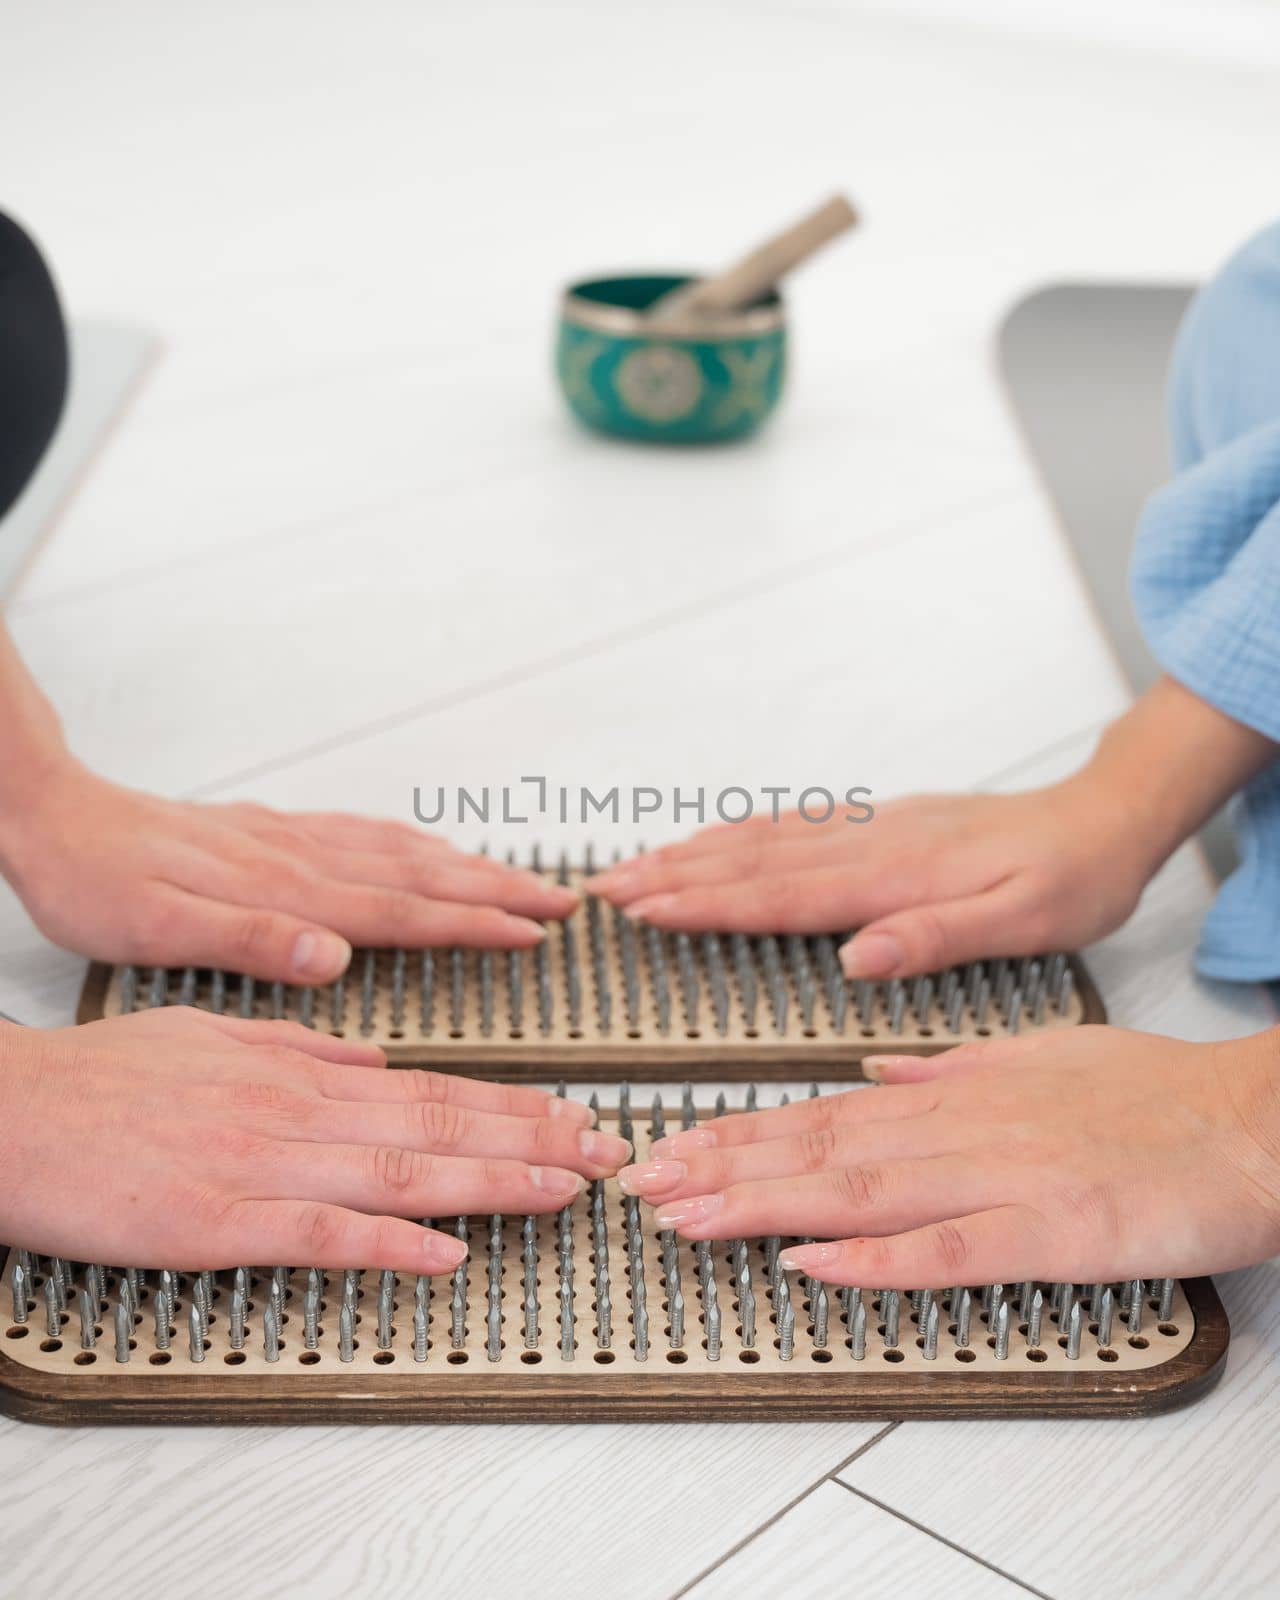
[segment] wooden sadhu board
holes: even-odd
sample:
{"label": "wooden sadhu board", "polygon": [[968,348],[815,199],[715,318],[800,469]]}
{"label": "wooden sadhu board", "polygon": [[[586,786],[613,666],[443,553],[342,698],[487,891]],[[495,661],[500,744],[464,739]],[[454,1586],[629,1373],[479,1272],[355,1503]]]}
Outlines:
{"label": "wooden sadhu board", "polygon": [[[266,1322],[273,1268],[248,1268],[243,1342],[233,1348],[234,1275],[222,1271],[208,1279],[208,1320],[196,1319],[202,1360],[192,1360],[195,1275],[178,1275],[167,1350],[156,1342],[158,1272],[146,1271],[123,1320],[129,1338],[118,1348],[115,1312],[124,1270],[57,1266],[66,1311],[49,1307],[49,1260],[33,1261],[23,1323],[16,1320],[11,1276],[16,1254],[0,1248],[0,1407],[20,1418],[51,1423],[440,1422],[894,1418],[1149,1414],[1187,1403],[1210,1388],[1223,1370],[1228,1321],[1210,1280],[1141,1285],[1136,1332],[1129,1285],[1110,1285],[1114,1310],[1109,1339],[1093,1314],[1105,1285],[1070,1285],[1079,1341],[1073,1358],[1054,1306],[1055,1286],[1043,1284],[1038,1345],[1023,1315],[1025,1286],[971,1286],[967,1337],[957,1322],[964,1291],[938,1288],[932,1354],[908,1293],[899,1295],[896,1337],[889,1325],[889,1293],[864,1289],[845,1300],[800,1277],[769,1268],[779,1240],[716,1243],[704,1268],[698,1246],[658,1235],[647,1208],[634,1206],[610,1180],[589,1190],[568,1213],[525,1219],[460,1218],[472,1251],[461,1275],[423,1280],[423,1312],[415,1318],[420,1283],[402,1276],[387,1284],[385,1322],[379,1312],[380,1274],[327,1273],[317,1278],[307,1330],[307,1268],[279,1269],[279,1341],[268,1346]],[[652,1136],[653,1110],[621,1120],[642,1159]],[[76,1290],[88,1283],[95,1290],[96,1332],[84,1333]],[[350,1348],[342,1350],[343,1299],[352,1311]],[[683,1114],[664,1107],[668,1129],[691,1119],[687,1095]],[[995,1348],[1002,1303],[1008,1344]],[[673,1312],[676,1286],[683,1303],[682,1331]],[[456,1232],[459,1218],[436,1223]]]}
{"label": "wooden sadhu board", "polygon": [[[185,1003],[251,1017],[293,1019],[330,1033],[368,1039],[384,1047],[393,1065],[432,1064],[447,1071],[513,1080],[557,1078],[591,1082],[614,1074],[641,1081],[808,1078],[857,1080],[863,1056],[878,1051],[927,1054],[969,1041],[1066,1028],[1106,1020],[1101,998],[1078,957],[1065,954],[979,962],[896,983],[849,983],[841,973],[836,952],[846,933],[807,936],[667,933],[631,920],[588,892],[566,923],[547,923],[547,938],[537,949],[517,952],[449,948],[425,951],[358,950],[347,975],[337,985],[305,990],[204,970],[91,967],[81,998],[80,1022],[157,1005]],[[589,876],[561,873],[589,891]]]}

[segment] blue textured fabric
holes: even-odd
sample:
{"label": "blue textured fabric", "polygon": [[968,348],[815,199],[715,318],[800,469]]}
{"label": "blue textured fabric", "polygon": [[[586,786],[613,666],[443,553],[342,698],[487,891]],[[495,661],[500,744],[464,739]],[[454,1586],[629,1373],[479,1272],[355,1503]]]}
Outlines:
{"label": "blue textured fabric", "polygon": [[[1131,594],[1147,643],[1168,673],[1224,713],[1280,742],[1280,227],[1277,223],[1249,242],[1193,301],[1177,338],[1170,378],[1170,425],[1177,475],[1150,499],[1140,519],[1131,572]],[[1244,788],[1232,807],[1242,863],[1223,885],[1202,929],[1196,964],[1205,975],[1242,981],[1280,978],[1280,768],[1277,762]]]}

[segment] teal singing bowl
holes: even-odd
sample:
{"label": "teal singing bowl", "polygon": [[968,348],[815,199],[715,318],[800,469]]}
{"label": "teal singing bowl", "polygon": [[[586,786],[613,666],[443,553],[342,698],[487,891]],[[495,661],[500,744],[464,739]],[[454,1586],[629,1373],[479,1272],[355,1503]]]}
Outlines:
{"label": "teal singing bowl", "polygon": [[785,374],[786,332],[783,302],[775,291],[743,311],[696,317],[677,317],[650,327],[644,313],[657,299],[690,279],[676,275],[634,275],[577,282],[565,292],[560,311],[556,357],[558,383],[572,412],[588,427],[605,433],[649,442],[708,443],[740,438],[758,428],[777,406]]}

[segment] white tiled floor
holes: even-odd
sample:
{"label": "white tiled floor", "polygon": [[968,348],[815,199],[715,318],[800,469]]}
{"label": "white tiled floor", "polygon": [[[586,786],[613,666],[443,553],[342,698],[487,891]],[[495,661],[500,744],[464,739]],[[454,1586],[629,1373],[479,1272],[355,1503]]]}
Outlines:
{"label": "white tiled floor", "polygon": [[[1058,276],[1196,278],[1269,215],[1280,148],[1272,75],[1280,23],[1274,6],[1009,7],[998,4],[486,7],[226,5],[213,12],[125,0],[22,11],[0,98],[5,194],[56,255],[71,307],[152,325],[168,347],[133,411],[16,595],[11,622],[83,754],[116,777],[168,791],[408,813],[413,784],[504,782],[532,770],[577,783],[860,782],[876,790],[1034,782],[1076,758],[1125,693],[1001,407],[987,353],[994,321],[1019,292]],[[99,1594],[134,1586],[113,1551],[172,1552],[184,1594],[510,1592],[639,1597],[836,1591],[1051,1595],[1274,1589],[1276,1274],[1265,1268],[1227,1280],[1234,1357],[1220,1390],[1184,1416],[1142,1423],[616,1428],[52,1432],[0,1424],[6,1584],[63,1588],[92,1567]],[[795,383],[775,427],[748,446],[709,455],[638,452],[578,435],[560,415],[546,369],[555,286],[600,267],[714,261],[839,184],[865,204],[869,225],[794,285]],[[1259,996],[1194,981],[1186,959],[1209,885],[1190,850],[1164,871],[1130,927],[1089,954],[1116,1019],[1201,1038],[1244,1032],[1271,1020]],[[0,1005],[39,1022],[68,1017],[81,968],[40,943],[10,898],[0,901]]]}

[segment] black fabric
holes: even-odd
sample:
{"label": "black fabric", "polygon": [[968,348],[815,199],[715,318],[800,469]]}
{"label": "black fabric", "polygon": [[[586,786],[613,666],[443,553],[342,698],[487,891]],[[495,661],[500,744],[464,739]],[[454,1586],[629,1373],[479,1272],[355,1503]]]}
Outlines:
{"label": "black fabric", "polygon": [[4,516],[30,478],[53,434],[65,400],[68,378],[68,351],[66,330],[55,286],[37,247],[17,223],[0,212],[0,517]]}

